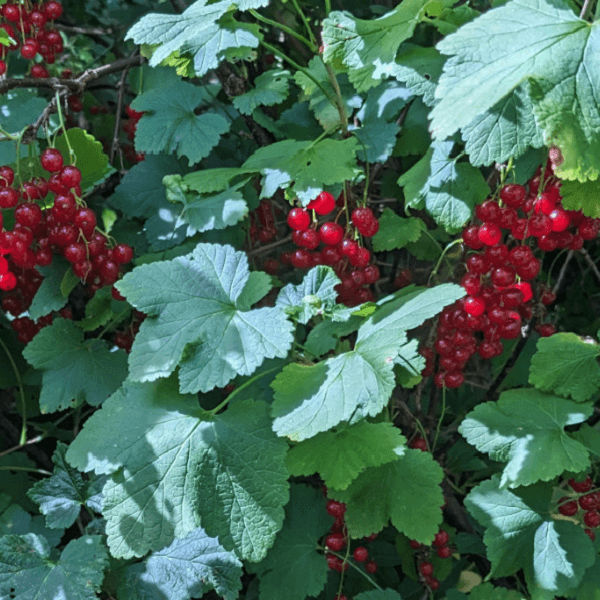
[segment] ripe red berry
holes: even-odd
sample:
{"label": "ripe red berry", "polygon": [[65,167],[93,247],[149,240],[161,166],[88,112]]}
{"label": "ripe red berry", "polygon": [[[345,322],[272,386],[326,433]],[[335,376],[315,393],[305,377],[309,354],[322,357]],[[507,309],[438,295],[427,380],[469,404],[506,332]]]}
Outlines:
{"label": "ripe red berry", "polygon": [[440,558],[444,559],[449,558],[452,554],[452,550],[447,546],[442,546],[437,548],[437,553]]}
{"label": "ripe red berry", "polygon": [[523,186],[516,184],[510,184],[503,186],[500,191],[500,198],[504,204],[513,208],[520,208],[524,202],[527,195],[527,191]]}
{"label": "ripe red berry", "polygon": [[595,541],[596,537],[595,533],[590,529],[585,528],[584,532],[590,539],[593,543]]}
{"label": "ripe red berry", "polygon": [[559,507],[559,513],[565,516],[574,516],[578,511],[578,506],[576,501],[571,500],[567,497],[563,497],[558,501]]}
{"label": "ripe red berry", "polygon": [[296,268],[301,269],[305,269],[310,268],[311,264],[311,255],[305,248],[300,248],[293,253],[291,259],[291,264]]}
{"label": "ripe red berry", "polygon": [[0,188],[0,208],[11,208],[15,207],[18,203],[19,199],[19,193],[14,188],[8,187],[6,188]]}
{"label": "ripe red berry", "polygon": [[436,590],[440,587],[440,583],[438,579],[434,577],[432,577],[425,580],[427,584],[432,590]]}
{"label": "ripe red berry", "polygon": [[429,562],[425,561],[419,565],[419,570],[421,574],[425,577],[430,577],[432,574],[434,570],[433,564]]}
{"label": "ripe red berry", "polygon": [[329,246],[334,246],[340,243],[344,236],[344,230],[341,225],[333,222],[325,222],[319,229],[318,234],[321,241],[325,244]]}
{"label": "ripe red berry", "polygon": [[483,248],[484,244],[479,238],[479,226],[473,225],[463,230],[462,236],[463,242],[467,247],[476,250]]}
{"label": "ripe red berry", "polygon": [[410,539],[409,544],[412,549],[418,549],[422,547],[422,544],[415,540],[411,540]]}
{"label": "ripe red berry", "polygon": [[580,493],[584,493],[589,491],[592,487],[593,483],[591,478],[589,475],[582,481],[577,481],[573,478],[568,480],[568,484],[575,492]]}
{"label": "ripe red berry", "polygon": [[357,254],[354,258],[350,257],[350,262],[352,266],[362,268],[366,267],[369,263],[371,258],[371,253],[367,248],[363,247],[359,247]]}
{"label": "ripe red berry", "polygon": [[372,560],[365,563],[365,569],[368,573],[373,574],[378,570],[378,564],[374,561]]}
{"label": "ripe red berry", "polygon": [[596,509],[600,508],[600,493],[594,492],[580,497],[578,501],[579,505],[582,509],[587,511]]}
{"label": "ripe red berry", "polygon": [[595,528],[600,526],[600,513],[596,510],[587,511],[584,515],[584,523],[590,528]]}
{"label": "ripe red berry", "polygon": [[464,304],[464,310],[469,314],[477,317],[484,314],[486,308],[486,304],[482,297],[476,297],[470,296],[465,299]]}
{"label": "ripe red berry", "polygon": [[53,0],[48,2],[43,5],[43,12],[48,20],[54,20],[59,18],[62,14],[63,8],[62,4]]}
{"label": "ripe red berry", "polygon": [[536,330],[540,335],[542,337],[550,337],[556,333],[556,329],[553,325],[548,323],[540,324],[536,325]]}
{"label": "ripe red berry", "polygon": [[345,504],[334,500],[328,500],[326,507],[327,513],[334,517],[339,517],[343,516],[346,510]]}
{"label": "ripe red berry", "polygon": [[292,235],[294,240],[294,235],[297,234],[297,239],[296,243],[300,246],[308,249],[313,250],[317,248],[320,242],[318,234],[316,230],[310,228],[303,231],[295,231]]}
{"label": "ripe red berry", "polygon": [[60,172],[60,179],[63,184],[69,189],[74,188],[81,182],[81,174],[80,170],[76,167],[67,165],[62,168]]}
{"label": "ripe red berry", "polygon": [[564,210],[559,208],[552,211],[549,215],[549,217],[552,223],[551,226],[552,231],[556,232],[560,232],[566,230],[569,226],[571,221],[568,213]]}
{"label": "ripe red berry", "polygon": [[128,244],[122,243],[115,246],[112,251],[112,257],[114,261],[118,264],[126,264],[130,262],[133,258],[133,250]]}
{"label": "ripe red berry", "polygon": [[[419,450],[427,452],[428,448],[427,443],[425,439],[419,436],[418,436],[413,439],[409,445],[410,448],[415,449],[419,449]],[[419,544],[417,547],[420,547],[420,545],[417,541],[416,543]]]}
{"label": "ripe red berry", "polygon": [[312,201],[308,204],[307,209],[311,209],[315,211],[318,215],[324,215],[328,214],[334,210],[336,205],[336,201],[334,196],[330,192],[323,191],[318,195],[316,199]]}
{"label": "ripe red berry", "polygon": [[449,540],[449,534],[444,530],[440,530],[435,536],[432,545],[436,547],[441,547],[447,545],[447,544]]}
{"label": "ripe red berry", "polygon": [[310,224],[311,219],[309,213],[305,210],[301,208],[293,208],[288,214],[287,218],[287,222],[291,229],[298,231],[302,231],[308,228]]}
{"label": "ripe red berry", "polygon": [[361,207],[354,209],[351,215],[351,221],[362,235],[362,230],[370,224],[374,220],[376,220],[374,215],[371,209],[367,207]]}
{"label": "ripe red berry", "polygon": [[488,260],[483,255],[479,254],[474,254],[467,259],[467,267],[470,272],[474,274],[484,274],[488,272],[491,266]]}
{"label": "ripe red berry", "polygon": [[484,244],[488,246],[493,246],[501,240],[502,236],[502,232],[499,226],[494,223],[486,222],[479,229],[478,236],[480,241]]}
{"label": "ripe red berry", "polygon": [[365,547],[359,546],[354,550],[353,555],[354,559],[358,562],[363,562],[367,560],[368,556],[368,551]]}
{"label": "ripe red berry", "polygon": [[26,202],[17,207],[14,212],[15,220],[22,225],[33,230],[38,226],[43,216],[41,208],[36,204],[32,202]]}
{"label": "ripe red berry", "polygon": [[494,286],[501,288],[507,287],[515,282],[515,271],[509,267],[499,267],[492,270],[491,276],[491,280]]}
{"label": "ripe red berry", "polygon": [[500,208],[497,202],[493,201],[487,201],[475,207],[475,213],[476,217],[485,223],[495,223],[500,215]]}
{"label": "ripe red berry", "polygon": [[14,171],[11,167],[7,166],[0,166],[0,188],[4,188],[8,187],[12,185],[14,181]]}
{"label": "ripe red berry", "polygon": [[333,551],[338,552],[343,549],[346,545],[346,540],[343,534],[339,533],[335,533],[328,535],[325,539],[325,545]]}

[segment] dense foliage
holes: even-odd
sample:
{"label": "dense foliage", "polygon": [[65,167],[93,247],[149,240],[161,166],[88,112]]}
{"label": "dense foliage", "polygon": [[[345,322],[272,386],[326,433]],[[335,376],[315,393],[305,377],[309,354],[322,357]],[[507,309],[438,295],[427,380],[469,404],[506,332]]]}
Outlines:
{"label": "dense foliage", "polygon": [[0,0],[0,600],[188,600],[200,598],[371,600],[445,598],[449,600],[600,599],[600,301],[600,3],[588,0],[389,0],[159,0]]}

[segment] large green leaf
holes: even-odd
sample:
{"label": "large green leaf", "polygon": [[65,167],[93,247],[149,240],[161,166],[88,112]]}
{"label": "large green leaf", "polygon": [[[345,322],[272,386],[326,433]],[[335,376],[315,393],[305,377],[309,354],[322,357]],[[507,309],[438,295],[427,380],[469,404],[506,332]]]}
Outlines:
{"label": "large green leaf", "polygon": [[379,219],[379,230],[373,238],[373,248],[375,252],[388,251],[405,247],[409,242],[415,242],[420,238],[422,233],[426,228],[425,224],[421,219],[415,218],[402,218],[389,208],[385,208]]}
{"label": "large green leaf", "polygon": [[511,487],[529,485],[538,481],[548,481],[566,471],[579,472],[588,468],[590,463],[588,451],[582,444],[572,438],[564,431],[564,427],[585,421],[593,412],[592,406],[579,404],[529,388],[506,391],[502,393],[498,402],[488,402],[477,406],[465,419],[459,427],[459,432],[480,451],[489,453],[493,460],[507,463],[502,474],[501,485]]}
{"label": "large green leaf", "polygon": [[79,470],[113,474],[104,488],[103,514],[107,521],[108,542],[114,557],[142,556],[150,550],[159,550],[201,526],[229,550],[234,549],[241,558],[257,561],[265,556],[283,522],[283,507],[288,499],[288,473],[284,463],[287,445],[273,433],[265,404],[249,400],[233,403],[226,412],[215,416],[199,408],[196,395],[182,395],[177,390],[176,382],[172,378],[154,383],[128,383],[108,400],[86,423],[82,431],[69,448],[66,458]]}
{"label": "large green leaf", "polygon": [[180,364],[179,378],[182,392],[208,391],[218,386],[224,386],[237,375],[249,375],[261,365],[265,358],[285,357],[292,343],[292,325],[281,308],[264,308],[251,310],[250,307],[268,292],[271,286],[264,278],[260,286],[249,287],[251,296],[246,289],[255,280],[251,276],[246,255],[229,246],[214,244],[199,244],[192,253],[169,261],[156,262],[138,267],[116,284],[119,290],[132,305],[149,315],[141,327],[129,355],[130,379],[137,381],[150,381],[167,376]]}
{"label": "large green leaf", "polygon": [[67,445],[59,443],[52,458],[55,465],[54,472],[52,476],[35,484],[28,492],[28,496],[40,506],[40,512],[46,516],[47,527],[56,528],[66,528],[72,526],[79,514],[82,506],[87,506],[97,512],[101,512],[101,491],[106,479],[93,476],[89,480],[84,480],[81,474],[71,467],[66,461]]}
{"label": "large green leaf", "polygon": [[254,81],[254,88],[244,94],[237,96],[233,99],[233,104],[239,112],[246,115],[250,115],[258,106],[271,106],[281,103],[287,98],[289,91],[289,81],[290,71],[277,69],[267,71],[259,76]]}
{"label": "large green leaf", "polygon": [[594,218],[600,218],[600,177],[595,179],[583,182],[577,181],[564,181],[561,187],[562,203],[564,207],[569,210],[581,210],[584,215]]}
{"label": "large green leaf", "polygon": [[117,595],[119,600],[188,600],[192,597],[200,597],[210,589],[214,589],[223,600],[235,600],[241,587],[242,564],[234,554],[229,552],[219,543],[218,539],[209,537],[202,528],[198,528],[182,539],[177,539],[168,547],[152,553],[141,562],[128,565],[118,574]]}
{"label": "large green leaf", "polygon": [[500,489],[500,476],[494,475],[491,480],[485,481],[471,491],[465,500],[465,505],[473,517],[485,528],[484,539],[487,549],[487,555],[492,564],[491,577],[509,576],[523,568],[530,589],[540,588],[561,597],[568,590],[577,586],[585,571],[595,560],[595,552],[591,541],[580,527],[569,521],[552,519],[548,509],[552,494],[552,485],[543,483],[514,490]]}
{"label": "large green leaf", "polygon": [[147,113],[138,122],[135,140],[136,150],[152,154],[164,153],[169,154],[176,152],[178,157],[185,156],[191,166],[206,157],[218,143],[221,135],[229,131],[230,123],[223,116],[209,109],[197,114],[198,108],[209,106],[213,100],[212,96],[202,88],[197,87],[188,82],[180,81],[169,86],[156,88],[137,96],[131,104],[133,109]]}
{"label": "large green leaf", "polygon": [[539,339],[537,343],[537,351],[531,360],[529,382],[541,390],[555,393],[562,396],[571,396],[575,401],[582,402],[589,400],[600,389],[600,367],[597,360],[600,355],[600,347],[594,342],[586,342],[573,333],[558,333],[550,337]]}
{"label": "large green leaf", "polygon": [[[129,30],[125,39],[133,39],[136,44],[145,44],[156,45],[149,62],[152,67],[173,56],[177,57],[183,54],[191,55],[193,59],[193,69],[197,76],[203,76],[208,70],[216,67],[230,49],[249,47],[253,48],[257,46],[260,39],[258,26],[247,27],[227,18],[226,14],[232,6],[232,2],[224,0],[207,5],[207,0],[198,0],[181,14],[170,15],[153,13],[144,16]],[[245,4],[248,8],[264,6],[265,2],[257,0],[250,2],[246,0]]]}
{"label": "large green leaf", "polygon": [[331,186],[353,178],[356,174],[356,152],[358,148],[357,140],[352,138],[344,140],[325,139],[318,142],[306,141],[284,140],[259,149],[244,163],[243,168],[259,172],[263,175],[261,198],[271,198],[279,188],[284,188],[293,183],[293,189],[305,206],[318,195],[325,186]]}
{"label": "large green leaf", "polygon": [[450,157],[454,146],[453,141],[442,141],[433,143],[423,158],[399,178],[398,183],[403,186],[407,206],[416,209],[426,209],[433,218],[450,233],[458,231],[470,218],[474,206],[488,195],[490,190],[479,170],[469,164]]}
{"label": "large green leaf", "polygon": [[0,598],[20,600],[64,599],[73,600],[96,600],[108,561],[108,554],[100,536],[83,536],[69,542],[59,557],[52,552],[48,543],[44,537],[33,534],[21,535],[11,535],[0,537]]}
{"label": "large green leaf", "polygon": [[489,165],[495,162],[502,163],[512,157],[516,158],[520,156],[530,147],[538,148],[542,146],[544,142],[542,134],[536,122],[531,99],[524,86],[519,86],[501,100],[493,107],[477,117],[462,129],[462,137],[466,144],[466,149],[472,165]]}
{"label": "large green leaf", "polygon": [[438,531],[442,518],[441,506],[443,502],[443,495],[439,485],[443,479],[443,471],[430,454],[421,451],[400,447],[396,450],[398,459],[378,467],[369,468],[356,478],[345,491],[331,490],[330,495],[334,498],[345,503],[347,507],[345,518],[349,534],[356,539],[382,530],[390,519],[393,526],[408,537],[429,545]]}
{"label": "large green leaf", "polygon": [[95,339],[84,340],[84,332],[71,321],[63,319],[55,319],[52,325],[42,329],[23,351],[23,356],[34,367],[42,371],[42,387],[39,401],[42,412],[53,412],[75,406],[85,401],[92,405],[99,405],[120,386],[127,375],[127,360],[124,350],[110,351],[103,341]]}
{"label": "large green leaf", "polygon": [[331,518],[325,510],[324,499],[319,490],[301,485],[293,485],[290,491],[290,501],[286,508],[286,518],[282,529],[277,536],[274,547],[270,550],[266,557],[257,567],[260,580],[259,593],[259,600],[269,600],[283,596],[290,600],[303,600],[307,596],[316,597],[323,589],[327,580],[328,567],[323,555],[317,551],[319,539],[331,528]]}
{"label": "large green leaf", "polygon": [[600,107],[597,101],[600,90],[600,28],[598,23],[590,24],[578,18],[569,5],[561,0],[512,0],[503,6],[489,11],[442,40],[437,47],[444,54],[452,56],[446,63],[436,91],[437,104],[431,112],[433,137],[444,139],[493,107],[526,80],[530,81],[535,114],[545,135],[546,143],[560,146],[565,159],[558,172],[563,178],[583,180],[597,177],[600,172]]}
{"label": "large green leaf", "polygon": [[324,47],[324,58],[326,62],[335,61],[343,63],[349,70],[350,79],[358,91],[365,91],[374,86],[381,80],[373,74],[377,65],[393,62],[401,43],[411,37],[424,12],[429,0],[405,0],[393,10],[377,19],[371,20],[358,19],[346,11],[333,11],[323,22],[322,36]]}
{"label": "large green leaf", "polygon": [[407,340],[406,331],[416,327],[462,296],[465,292],[458,286],[449,284],[427,290],[419,289],[396,295],[383,304],[359,329],[354,349],[313,365],[291,363],[277,376],[272,384],[275,393],[272,408],[274,419],[273,427],[277,434],[297,441],[301,441],[328,430],[342,421],[357,422],[366,417],[378,414],[386,405],[395,386],[394,361]]}
{"label": "large green leaf", "polygon": [[71,265],[63,258],[59,256],[54,256],[51,265],[44,267],[38,267],[44,278],[33,300],[29,309],[29,317],[36,320],[43,316],[60,309],[64,307],[67,301],[68,294],[65,296],[62,292],[61,287],[67,273],[71,268]]}
{"label": "large green leaf", "polygon": [[395,449],[405,444],[406,440],[392,423],[369,423],[364,421],[346,428],[322,433],[291,448],[288,453],[286,461],[291,474],[295,476],[309,476],[318,472],[329,489],[346,489],[355,478],[368,467],[378,466],[398,459]]}

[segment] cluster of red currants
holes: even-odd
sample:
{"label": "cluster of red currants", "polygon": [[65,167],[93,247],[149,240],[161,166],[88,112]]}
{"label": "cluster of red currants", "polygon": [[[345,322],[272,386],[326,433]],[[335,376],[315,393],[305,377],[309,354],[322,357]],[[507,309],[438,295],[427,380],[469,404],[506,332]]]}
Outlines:
{"label": "cluster of red currants", "polygon": [[[501,355],[504,349],[502,341],[520,337],[523,322],[531,319],[536,305],[531,282],[540,273],[541,263],[527,239],[532,239],[539,250],[546,252],[564,248],[580,251],[585,240],[595,239],[600,229],[600,220],[586,217],[579,211],[568,211],[561,206],[560,183],[549,166],[542,181],[540,169],[528,183],[528,188],[517,184],[503,185],[496,198],[489,199],[476,207],[475,214],[478,221],[465,228],[462,239],[466,248],[474,251],[466,258],[466,271],[460,282],[468,295],[442,311],[438,322],[437,337],[433,348],[421,348],[421,354],[427,359],[423,377],[434,374],[436,354],[439,355],[439,368],[433,381],[437,387],[457,388],[464,383],[464,370],[470,358],[476,353],[486,360]],[[544,307],[555,301],[555,294],[538,286],[539,306]],[[535,328],[543,336],[551,336],[556,330],[550,323],[541,323]]]}
{"label": "cluster of red currants", "polygon": [[[42,154],[40,160],[42,168],[53,174],[47,179],[38,177],[14,187],[15,174],[12,168],[7,166],[0,167],[0,209],[14,209],[14,226],[12,230],[2,230],[2,213],[0,213],[0,254],[8,267],[0,277],[0,289],[4,290],[1,307],[16,318],[29,307],[42,280],[36,266],[50,266],[55,254],[62,255],[71,265],[73,273],[87,285],[88,294],[93,295],[101,286],[111,285],[118,279],[122,267],[133,259],[133,249],[126,244],[117,244],[111,247],[107,238],[97,227],[96,215],[93,210],[85,206],[81,198],[81,172],[74,166],[65,165],[61,154],[56,148],[48,148]],[[43,202],[51,191],[55,196],[50,207],[48,201]],[[32,336],[23,334],[22,341],[28,341]],[[30,324],[26,331],[33,332],[35,328]]]}
{"label": "cluster of red currants", "polygon": [[[346,509],[346,505],[334,500],[327,500],[326,510],[335,520],[331,528],[330,532],[325,538],[325,546],[333,552],[340,552],[347,547],[348,541],[345,524],[344,516]],[[364,563],[365,572],[372,574],[378,570],[378,564],[373,560],[368,560],[370,554],[365,546],[359,545],[353,550],[352,555],[353,559],[358,563]],[[326,555],[327,564],[330,569],[341,573],[348,570],[349,566],[348,562],[330,553]],[[365,539],[366,542],[374,541],[378,534],[373,534]]]}
{"label": "cluster of red currants", "polygon": [[43,63],[54,64],[57,55],[63,52],[64,47],[62,38],[58,30],[54,28],[47,28],[48,23],[53,21],[61,16],[63,12],[63,7],[61,3],[54,0],[38,2],[34,4],[29,0],[21,4],[9,2],[1,7],[0,13],[2,20],[0,27],[4,29],[13,42],[10,46],[0,45],[0,76],[5,74],[8,68],[6,60],[8,52],[20,51],[21,57],[34,62],[31,67],[31,76],[35,78],[46,78],[50,75]]}
{"label": "cluster of red currants", "polygon": [[[144,114],[144,112],[135,111],[128,105],[126,107],[126,111],[128,118],[123,124],[122,129],[127,135],[128,139],[132,142],[134,141],[138,123]],[[142,153],[137,153],[133,144],[123,145],[124,154],[126,159],[133,163],[138,163],[145,160],[145,155]]]}
{"label": "cluster of red currants", "polygon": [[443,559],[451,558],[452,554],[452,550],[449,545],[449,535],[447,531],[440,529],[434,538],[431,547],[423,545],[415,540],[410,540],[410,547],[419,551],[419,571],[424,583],[433,590],[437,590],[440,585],[439,580],[433,576],[434,568],[432,563],[424,559],[434,548],[438,556]]}
{"label": "cluster of red currants", "polygon": [[[142,323],[147,315],[140,311],[134,309],[130,323],[123,329],[115,331],[112,337],[112,340],[115,346],[124,350],[130,354],[133,343]],[[113,287],[111,291],[113,296],[117,300],[123,301],[126,299]]]}
{"label": "cluster of red currants", "polygon": [[573,479],[568,479],[568,484],[573,491],[579,495],[577,497],[567,496],[561,497],[558,503],[558,510],[560,514],[570,517],[577,515],[580,509],[583,511],[583,523],[585,527],[585,532],[593,542],[596,536],[592,529],[596,528],[600,526],[600,490],[591,491],[594,483],[589,475],[584,481],[578,482]]}
{"label": "cluster of red currants", "polygon": [[[305,208],[292,208],[288,214],[287,223],[293,231],[292,238],[298,249],[287,256],[282,255],[282,262],[288,262],[297,269],[308,269],[320,264],[331,266],[341,280],[337,287],[338,301],[348,306],[355,306],[374,299],[374,295],[369,286],[380,279],[380,270],[372,261],[371,252],[359,241],[360,237],[369,238],[376,234],[379,229],[379,222],[369,207],[357,207],[352,211],[350,220],[345,227],[336,222],[346,211],[344,194],[337,201],[331,193],[323,191]],[[322,216],[332,213],[340,203],[342,208],[334,220],[317,223],[317,215]],[[321,250],[316,251],[320,244],[324,244]]]}

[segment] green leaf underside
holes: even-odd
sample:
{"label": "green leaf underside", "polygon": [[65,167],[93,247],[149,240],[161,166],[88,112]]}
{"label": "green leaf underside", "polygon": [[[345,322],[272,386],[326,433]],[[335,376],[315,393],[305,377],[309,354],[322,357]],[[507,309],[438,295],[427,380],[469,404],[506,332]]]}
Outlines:
{"label": "green leaf underside", "polygon": [[401,600],[401,596],[397,591],[390,589],[386,589],[384,590],[372,590],[361,593],[354,597],[357,600]]}
{"label": "green leaf underside", "polygon": [[469,156],[471,164],[475,166],[489,165],[495,162],[502,163],[507,161],[510,157],[519,158],[529,147],[540,148],[544,142],[542,133],[537,125],[530,96],[523,87],[519,86],[489,110],[478,116],[461,130],[462,137],[466,144],[465,148]]}
{"label": "green leaf underside", "polygon": [[164,153],[169,154],[177,153],[178,157],[186,156],[190,166],[206,157],[218,143],[221,135],[229,130],[230,124],[224,117],[209,109],[197,116],[195,112],[198,107],[210,105],[212,98],[203,88],[199,88],[190,83],[180,81],[169,86],[156,88],[137,96],[130,105],[136,110],[146,112],[137,125],[135,141],[136,150],[152,154]]}
{"label": "green leaf underside", "polygon": [[443,471],[428,453],[400,447],[397,451],[398,459],[378,467],[369,468],[357,477],[346,490],[330,490],[330,496],[347,504],[345,518],[349,534],[353,537],[360,538],[382,530],[390,521],[394,527],[411,539],[415,539],[421,543],[430,544],[438,530],[442,519],[441,506],[443,502],[443,495],[439,485],[443,478]]}
{"label": "green leaf underside", "polygon": [[101,340],[83,340],[83,332],[74,322],[63,319],[55,319],[51,325],[42,329],[24,350],[23,355],[32,366],[42,371],[42,387],[39,401],[42,412],[53,412],[77,405],[84,401],[95,406],[100,404],[119,387],[127,375],[127,359],[124,350],[110,351]]}
{"label": "green leaf underside", "polygon": [[575,181],[564,181],[561,187],[562,202],[565,209],[570,210],[581,210],[584,215],[594,218],[600,218],[600,179],[597,178],[592,180],[583,182]]}
{"label": "green leaf underside", "polygon": [[260,580],[259,593],[259,600],[267,600],[284,596],[290,600],[303,600],[307,596],[315,597],[322,591],[326,583],[328,570],[326,561],[317,550],[319,540],[331,528],[331,518],[325,511],[323,495],[318,490],[301,485],[292,485],[290,492],[290,501],[286,508],[286,518],[282,529],[277,536],[274,547],[270,550],[265,559],[257,566]]}
{"label": "green leaf underside", "polygon": [[[209,69],[216,68],[228,50],[247,47],[255,48],[259,42],[258,27],[235,23],[231,18],[227,18],[226,14],[232,6],[231,1],[222,1],[206,6],[207,0],[200,0],[194,3],[181,14],[171,15],[152,13],[143,17],[129,30],[125,39],[133,39],[136,44],[146,44],[157,45],[149,61],[150,66],[157,66],[163,61],[183,53],[193,57],[193,66],[196,76],[203,76]],[[266,5],[264,1],[244,2],[250,8]]]}
{"label": "green leaf underside", "polygon": [[349,68],[350,80],[360,93],[376,85],[381,80],[374,75],[377,64],[393,62],[401,43],[410,37],[419,21],[429,0],[405,0],[401,5],[378,19],[370,20],[359,19],[345,11],[333,11],[323,22],[322,36],[324,47],[323,57],[326,62],[339,61]]}
{"label": "green leaf underside", "polygon": [[81,475],[66,462],[66,454],[67,448],[66,444],[59,443],[52,459],[55,465],[54,472],[52,476],[35,484],[28,492],[28,496],[40,506],[40,510],[46,517],[47,527],[56,528],[66,528],[72,526],[80,512],[81,506],[86,505],[97,512],[101,512],[101,489],[104,483],[104,478],[100,479],[94,477],[86,482]]}
{"label": "green leaf underside", "polygon": [[546,143],[560,146],[565,160],[557,172],[562,178],[583,180],[597,178],[600,171],[600,107],[597,102],[600,85],[600,26],[581,21],[568,5],[560,0],[512,0],[505,5],[487,12],[440,42],[437,47],[444,54],[452,56],[446,63],[436,91],[437,104],[431,114],[433,135],[439,139],[444,139],[498,103],[524,81],[529,79],[536,117],[545,135]]}
{"label": "green leaf underside", "polygon": [[578,584],[586,569],[594,563],[595,555],[591,541],[580,527],[568,521],[557,521],[551,520],[548,510],[552,492],[552,484],[540,483],[514,490],[500,489],[500,477],[496,475],[474,488],[465,499],[465,505],[473,517],[485,528],[484,539],[487,549],[487,555],[492,564],[491,578],[512,575],[522,568],[531,589],[537,587],[560,596]]}
{"label": "green leaf underside", "polygon": [[130,600],[188,600],[192,597],[201,597],[208,589],[213,589],[225,600],[235,600],[241,587],[242,564],[234,554],[228,551],[219,543],[218,539],[209,537],[202,528],[198,528],[182,539],[177,539],[168,547],[150,554],[143,562],[126,566],[120,577],[117,589],[119,598]]}
{"label": "green leaf underside", "polygon": [[71,266],[66,260],[59,256],[54,256],[51,265],[44,267],[38,267],[44,278],[33,300],[29,309],[29,317],[35,320],[54,311],[57,311],[64,307],[68,298],[61,293],[61,284],[67,272]]}
{"label": "green leaf underside", "polygon": [[502,474],[501,485],[511,487],[530,485],[539,481],[548,481],[566,471],[579,472],[585,470],[590,464],[588,452],[584,446],[573,439],[564,431],[564,427],[585,421],[592,414],[592,407],[547,394],[531,388],[512,390],[502,393],[497,403],[489,402],[477,406],[465,419],[459,428],[459,432],[480,451],[488,453],[493,460],[507,463]]}
{"label": "green leaf underside", "polygon": [[273,428],[276,433],[296,441],[301,441],[328,430],[342,421],[355,423],[368,416],[376,416],[387,403],[395,385],[393,368],[395,359],[400,349],[407,340],[406,332],[439,312],[464,294],[463,290],[457,286],[450,284],[427,290],[421,289],[392,297],[360,327],[354,350],[312,365],[290,364],[273,380],[274,398],[272,413],[274,417]]}
{"label": "green leaf underside", "polygon": [[379,230],[373,238],[373,248],[375,252],[389,251],[403,248],[408,243],[417,241],[425,228],[423,221],[417,218],[402,218],[389,208],[385,208],[379,219]]}
{"label": "green leaf underside", "polygon": [[182,393],[208,390],[225,385],[237,375],[250,375],[262,364],[265,358],[285,357],[292,343],[292,325],[281,308],[263,308],[250,310],[250,306],[262,298],[272,286],[266,281],[254,290],[252,299],[244,292],[251,278],[246,255],[228,246],[213,244],[199,244],[192,253],[169,261],[163,261],[137,267],[117,284],[118,289],[135,307],[149,315],[142,325],[129,355],[130,379],[137,381],[149,381],[169,376],[180,363],[179,378]]}
{"label": "green leaf underside", "polygon": [[540,338],[537,343],[537,351],[531,360],[529,382],[541,390],[572,398],[579,403],[589,400],[597,391],[600,386],[600,368],[598,361],[600,350],[596,343],[587,343],[573,333],[559,333],[548,338]]}
{"label": "green leaf underside", "polygon": [[264,557],[283,521],[283,507],[288,499],[288,473],[284,464],[286,444],[273,434],[265,405],[251,400],[236,402],[220,415],[212,416],[199,408],[195,395],[182,395],[177,390],[176,382],[172,378],[154,383],[129,383],[105,402],[102,409],[90,418],[67,452],[68,461],[79,470],[113,474],[104,488],[103,514],[107,521],[108,544],[114,556],[128,558],[163,548],[200,526],[229,550],[235,550],[239,557],[257,561]]}
{"label": "green leaf underside", "polygon": [[395,449],[405,444],[406,440],[399,430],[390,423],[380,423],[374,424],[363,421],[352,426],[336,431],[324,432],[291,448],[288,453],[286,462],[291,474],[295,476],[308,476],[318,472],[328,488],[345,490],[351,482],[368,467],[375,467],[398,459]]}
{"label": "green leaf underside", "polygon": [[243,168],[259,172],[263,175],[261,198],[270,198],[280,188],[284,188],[294,182],[292,189],[305,205],[315,198],[326,186],[331,186],[353,178],[355,174],[356,162],[355,154],[358,148],[358,143],[356,139],[351,138],[346,140],[325,139],[319,142],[287,140],[275,143],[259,149],[244,163]]}
{"label": "green leaf underside", "polygon": [[450,233],[456,232],[470,219],[473,207],[488,195],[489,189],[480,171],[467,163],[460,163],[450,157],[454,145],[452,141],[434,142],[423,158],[399,178],[398,183],[403,186],[407,207],[418,209],[425,208],[434,219]]}
{"label": "green leaf underside", "polygon": [[0,598],[18,598],[18,600],[64,599],[73,600],[95,600],[104,577],[104,571],[108,562],[108,554],[100,536],[83,536],[69,542],[58,559],[51,555],[50,546],[44,537],[33,534],[21,535],[12,535],[0,537]]}

